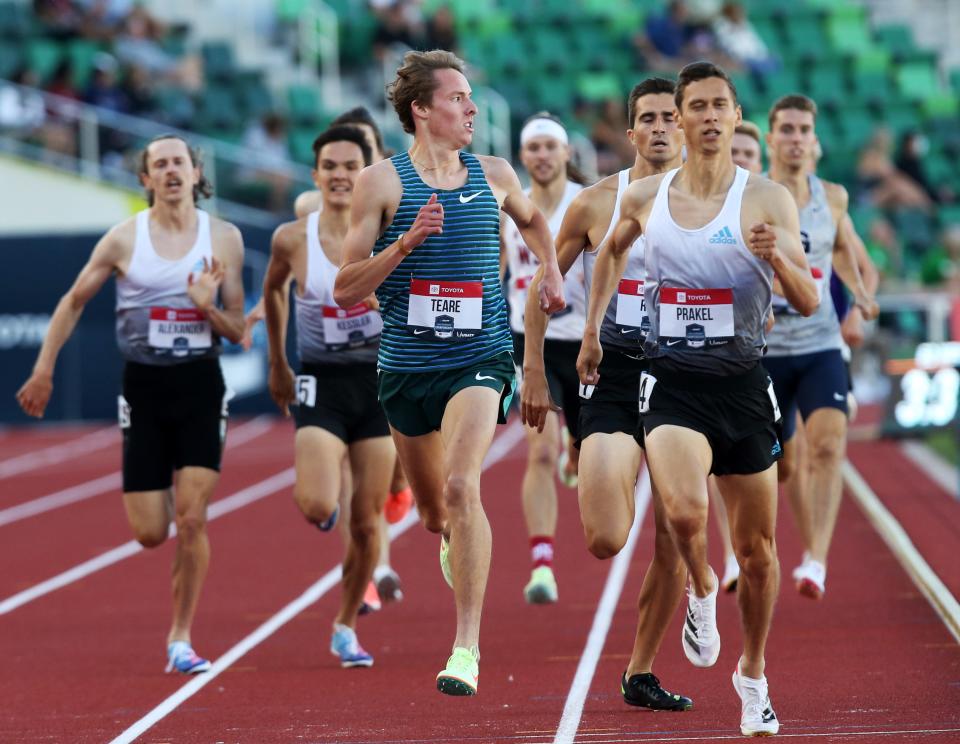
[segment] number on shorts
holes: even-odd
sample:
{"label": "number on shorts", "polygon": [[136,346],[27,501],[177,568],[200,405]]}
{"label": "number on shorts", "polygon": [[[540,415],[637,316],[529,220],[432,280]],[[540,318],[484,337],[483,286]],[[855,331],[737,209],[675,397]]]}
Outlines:
{"label": "number on shorts", "polygon": [[592,396],[595,390],[596,386],[592,384],[588,384],[580,383],[579,388],[579,395],[582,399],[589,400]]}
{"label": "number on shorts", "polygon": [[648,373],[645,372],[641,374],[638,397],[639,403],[639,413],[648,413],[650,400],[655,385],[657,381],[656,378]]}
{"label": "number on shorts", "polygon": [[123,395],[118,395],[118,420],[119,426],[122,430],[130,428],[131,424],[131,407],[125,399]]}
{"label": "number on shorts", "polygon": [[299,375],[296,379],[297,398],[300,405],[310,407],[314,407],[316,402],[317,382],[316,377],[309,375]]}

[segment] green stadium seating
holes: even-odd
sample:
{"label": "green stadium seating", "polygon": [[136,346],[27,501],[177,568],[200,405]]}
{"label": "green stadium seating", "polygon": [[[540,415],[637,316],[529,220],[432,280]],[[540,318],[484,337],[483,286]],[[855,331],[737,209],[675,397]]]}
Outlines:
{"label": "green stadium seating", "polygon": [[288,110],[290,121],[296,125],[303,125],[315,128],[323,113],[323,109],[319,93],[315,86],[305,85],[293,85],[288,88],[287,95]]}
{"label": "green stadium seating", "polygon": [[235,68],[232,45],[226,42],[207,42],[201,46],[201,55],[203,60],[205,77],[209,80],[222,80],[229,79],[235,72]]}
{"label": "green stadium seating", "polygon": [[101,46],[95,42],[81,39],[69,42],[66,48],[66,54],[70,62],[73,85],[79,90],[84,90],[88,84],[93,70],[94,57],[101,51]]}
{"label": "green stadium seating", "polygon": [[918,51],[914,42],[912,32],[906,25],[892,24],[879,27],[875,29],[875,36],[878,42],[897,59],[908,59]]}
{"label": "green stadium seating", "polygon": [[923,100],[937,96],[942,90],[936,75],[936,71],[928,65],[918,62],[912,62],[899,66],[895,73],[898,89],[903,96],[914,101]]}
{"label": "green stadium seating", "polygon": [[11,79],[18,71],[23,63],[23,56],[21,44],[12,41],[0,40],[0,79]]}
{"label": "green stadium seating", "polygon": [[44,84],[49,80],[63,58],[63,48],[57,42],[40,38],[29,39],[26,45],[26,63],[36,74],[39,81]]}

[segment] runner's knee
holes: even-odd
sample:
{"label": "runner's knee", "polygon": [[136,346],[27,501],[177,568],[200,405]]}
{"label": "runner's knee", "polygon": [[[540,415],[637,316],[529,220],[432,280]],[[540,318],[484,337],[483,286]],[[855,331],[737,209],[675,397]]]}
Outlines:
{"label": "runner's knee", "polygon": [[771,575],[777,566],[776,548],[775,541],[772,536],[757,534],[745,540],[738,540],[734,547],[741,569],[741,573],[753,578],[764,579]]}
{"label": "runner's knee", "polygon": [[552,470],[556,457],[556,453],[555,449],[550,442],[538,441],[530,446],[528,458],[528,468],[534,468],[548,470]]}
{"label": "runner's knee", "polygon": [[322,523],[330,518],[337,506],[336,500],[328,501],[319,494],[313,491],[295,486],[294,495],[295,502],[307,521],[316,524]]}
{"label": "runner's knee", "polygon": [[451,474],[447,479],[445,485],[445,503],[450,511],[462,511],[470,508],[478,502],[479,490],[474,479],[460,474]]}
{"label": "runner's knee", "polygon": [[176,518],[176,522],[178,538],[181,542],[189,543],[198,538],[205,533],[206,525],[206,520],[203,515],[193,511],[189,511],[183,514],[178,514]]}
{"label": "runner's knee", "polygon": [[694,509],[684,511],[670,518],[670,525],[672,530],[678,541],[685,542],[692,540],[705,530],[706,524],[706,509]]}
{"label": "runner's knee", "polygon": [[152,548],[157,547],[164,543],[168,534],[168,526],[165,521],[163,524],[136,524],[132,525],[135,539],[139,544],[145,548]]}
{"label": "runner's knee", "polygon": [[596,529],[585,525],[585,536],[589,552],[597,558],[603,560],[611,558],[618,554],[625,544],[629,534],[627,530],[605,529]]}
{"label": "runner's knee", "polygon": [[838,434],[826,434],[818,436],[809,443],[808,451],[811,463],[817,466],[827,466],[836,464],[842,459],[845,449],[845,437]]}
{"label": "runner's knee", "polygon": [[351,515],[350,530],[351,539],[358,548],[365,548],[376,543],[379,536],[379,515],[375,512],[358,514],[355,510]]}

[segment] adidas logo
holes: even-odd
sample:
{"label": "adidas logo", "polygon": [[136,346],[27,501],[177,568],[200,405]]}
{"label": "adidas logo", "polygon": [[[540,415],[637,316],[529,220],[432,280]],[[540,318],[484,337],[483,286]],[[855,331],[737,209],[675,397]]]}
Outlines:
{"label": "adidas logo", "polygon": [[736,244],[737,241],[729,227],[726,226],[711,237],[708,242],[711,244]]}

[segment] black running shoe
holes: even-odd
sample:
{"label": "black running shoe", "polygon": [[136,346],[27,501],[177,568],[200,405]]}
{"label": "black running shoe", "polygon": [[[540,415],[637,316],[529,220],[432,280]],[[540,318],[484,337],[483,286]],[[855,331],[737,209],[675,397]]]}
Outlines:
{"label": "black running shoe", "polygon": [[651,673],[637,674],[627,679],[624,672],[621,682],[621,689],[625,702],[631,705],[656,710],[681,711],[691,710],[694,702],[689,698],[669,692],[661,687],[659,679]]}

